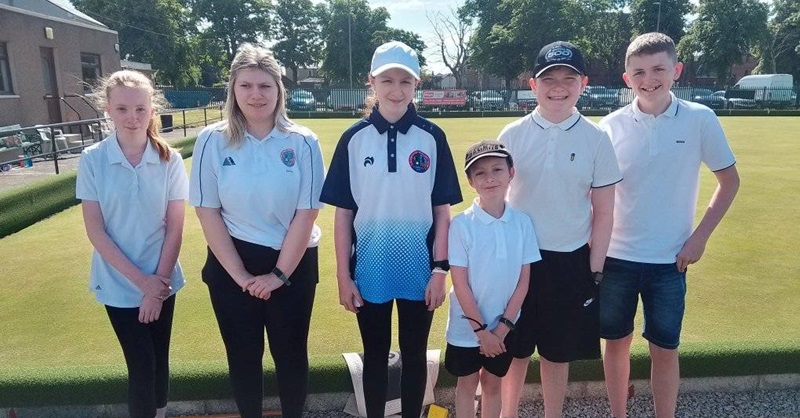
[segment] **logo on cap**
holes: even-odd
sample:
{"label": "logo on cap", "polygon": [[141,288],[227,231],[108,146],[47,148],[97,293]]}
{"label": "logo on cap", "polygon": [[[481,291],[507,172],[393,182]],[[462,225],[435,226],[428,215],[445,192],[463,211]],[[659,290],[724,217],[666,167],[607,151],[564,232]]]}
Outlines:
{"label": "logo on cap", "polygon": [[567,60],[571,59],[573,54],[571,50],[562,46],[558,46],[548,51],[545,57],[546,61],[556,61]]}

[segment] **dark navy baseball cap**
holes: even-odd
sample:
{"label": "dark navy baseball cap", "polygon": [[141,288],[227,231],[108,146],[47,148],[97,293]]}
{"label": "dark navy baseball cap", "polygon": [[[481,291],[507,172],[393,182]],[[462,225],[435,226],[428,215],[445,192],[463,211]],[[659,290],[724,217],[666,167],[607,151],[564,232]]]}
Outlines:
{"label": "dark navy baseball cap", "polygon": [[585,75],[585,66],[583,57],[579,48],[570,42],[562,41],[557,41],[543,47],[540,51],[534,67],[534,78],[537,78],[545,71],[556,66],[565,66],[571,68],[581,75]]}

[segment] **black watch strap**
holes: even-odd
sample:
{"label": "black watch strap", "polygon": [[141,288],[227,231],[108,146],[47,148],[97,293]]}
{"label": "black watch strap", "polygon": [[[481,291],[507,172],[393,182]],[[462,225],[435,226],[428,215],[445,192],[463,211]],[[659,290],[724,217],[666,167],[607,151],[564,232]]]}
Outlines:
{"label": "black watch strap", "polygon": [[503,316],[501,316],[499,320],[499,323],[506,325],[509,329],[510,331],[514,331],[516,327],[515,323]]}
{"label": "black watch strap", "polygon": [[433,261],[432,266],[432,268],[438,268],[443,270],[447,273],[450,269],[450,267],[449,260],[445,259],[446,260]]}
{"label": "black watch strap", "polygon": [[275,274],[284,284],[284,285],[288,286],[292,285],[288,277],[284,274],[282,270],[281,271],[278,267],[274,267],[271,274]]}

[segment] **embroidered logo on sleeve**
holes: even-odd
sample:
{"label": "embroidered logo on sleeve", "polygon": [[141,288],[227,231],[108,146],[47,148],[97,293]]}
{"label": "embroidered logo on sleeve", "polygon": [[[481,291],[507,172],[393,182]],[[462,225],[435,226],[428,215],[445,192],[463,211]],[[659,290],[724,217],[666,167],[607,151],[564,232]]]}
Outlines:
{"label": "embroidered logo on sleeve", "polygon": [[409,165],[415,172],[419,173],[423,173],[427,171],[430,167],[430,157],[421,151],[416,149],[409,157]]}
{"label": "embroidered logo on sleeve", "polygon": [[281,153],[281,162],[288,167],[292,167],[295,165],[296,161],[296,155],[294,150],[292,149],[284,149]]}
{"label": "embroidered logo on sleeve", "polygon": [[223,162],[223,166],[232,166],[236,165],[232,157],[228,156],[230,157],[226,157]]}
{"label": "embroidered logo on sleeve", "polygon": [[363,163],[364,167],[368,166],[369,165],[373,165],[374,163],[374,157],[370,156],[369,156],[365,158]]}

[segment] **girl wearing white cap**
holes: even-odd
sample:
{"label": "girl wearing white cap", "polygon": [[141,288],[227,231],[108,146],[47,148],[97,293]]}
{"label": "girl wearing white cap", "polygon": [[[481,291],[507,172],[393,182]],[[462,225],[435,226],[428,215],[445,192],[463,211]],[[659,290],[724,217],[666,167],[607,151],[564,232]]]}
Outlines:
{"label": "girl wearing white cap", "polygon": [[288,120],[285,105],[285,92],[279,66],[271,52],[245,43],[239,49],[231,65],[226,106],[227,119],[200,132],[194,149],[190,186],[190,204],[194,206],[208,244],[208,253],[202,276],[209,289],[209,293],[227,354],[230,377],[237,406],[243,418],[262,417],[264,332],[265,328],[274,362],[283,417],[298,418],[302,415],[308,384],[308,363],[307,344],[310,319],[318,276],[318,245],[320,234],[315,222],[320,206],[319,197],[324,175],[321,151],[315,133]]}
{"label": "girl wearing white cap", "polygon": [[86,232],[94,248],[92,260],[90,288],[95,294],[97,301],[105,305],[109,319],[121,345],[128,369],[128,415],[133,418],[161,418],[165,416],[169,390],[169,348],[176,292],[184,286],[184,276],[178,261],[183,229],[185,200],[188,194],[188,181],[181,156],[160,137],[154,108],[158,97],[149,79],[140,73],[132,71],[117,71],[103,82],[96,93],[116,129],[108,138],[84,150],[80,160],[76,184],[76,197],[81,200]]}
{"label": "girl wearing white cap", "polygon": [[387,360],[391,345],[392,305],[397,304],[399,323],[399,343],[402,354],[401,405],[403,418],[418,418],[421,412],[427,375],[427,340],[434,311],[445,299],[445,279],[449,266],[447,259],[447,239],[450,217],[450,206],[462,200],[454,163],[444,132],[436,125],[418,115],[412,101],[419,80],[420,68],[416,52],[403,43],[394,41],[379,46],[373,55],[369,83],[376,100],[368,115],[345,132],[338,143],[320,200],[337,207],[335,215],[335,242],[340,303],[347,310],[356,314],[364,348],[364,392],[368,417],[383,417],[388,383]]}

